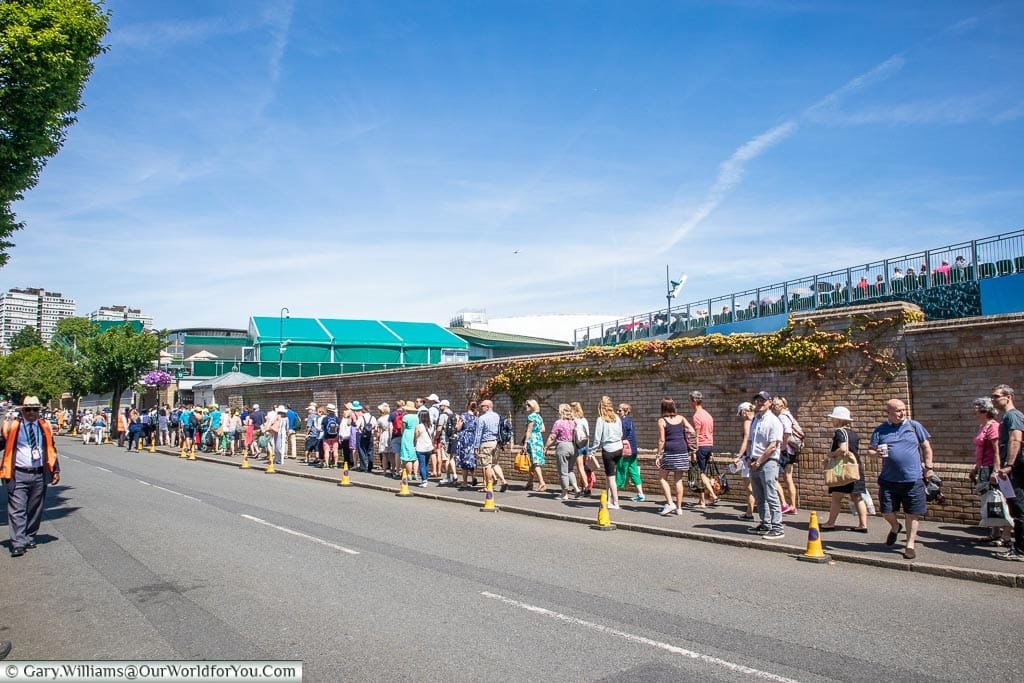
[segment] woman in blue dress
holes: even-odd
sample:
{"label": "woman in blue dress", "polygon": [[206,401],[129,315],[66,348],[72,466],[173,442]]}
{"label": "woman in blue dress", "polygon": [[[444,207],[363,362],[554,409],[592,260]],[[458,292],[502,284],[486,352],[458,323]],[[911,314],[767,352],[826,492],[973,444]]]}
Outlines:
{"label": "woman in blue dress", "polygon": [[539,484],[537,491],[542,492],[547,490],[546,484],[543,477],[542,468],[545,463],[544,452],[544,442],[543,435],[545,431],[544,423],[539,411],[539,403],[533,399],[529,399],[525,405],[528,412],[523,449],[530,459],[530,471],[525,489],[531,491],[535,477]]}
{"label": "woman in blue dress", "polygon": [[476,455],[474,445],[477,417],[477,405],[475,401],[470,401],[465,412],[459,416],[458,430],[455,453],[456,466],[462,473],[462,486],[466,487],[470,485],[467,479],[471,479],[473,488],[478,484],[474,473],[477,466]]}

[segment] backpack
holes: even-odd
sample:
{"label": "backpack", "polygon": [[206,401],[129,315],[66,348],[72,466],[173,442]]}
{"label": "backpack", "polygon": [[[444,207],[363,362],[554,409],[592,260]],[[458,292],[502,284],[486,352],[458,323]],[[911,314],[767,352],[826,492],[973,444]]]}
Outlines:
{"label": "backpack", "polygon": [[498,442],[500,446],[505,447],[512,443],[514,436],[514,428],[510,417],[505,417],[500,421],[498,433]]}
{"label": "backpack", "polygon": [[324,434],[329,438],[335,438],[339,436],[340,426],[340,421],[335,415],[328,415],[324,421]]}
{"label": "backpack", "polygon": [[789,439],[787,443],[788,449],[792,453],[797,454],[801,453],[804,447],[804,441],[805,435],[795,417],[790,412],[789,416],[792,423],[792,431]]}
{"label": "backpack", "polygon": [[444,428],[443,433],[445,441],[450,444],[457,438],[456,421],[454,414],[442,413],[445,418]]}
{"label": "backpack", "polygon": [[179,425],[180,413],[177,409],[171,412],[169,419],[169,424],[175,427]]}
{"label": "backpack", "polygon": [[396,410],[392,417],[392,436],[393,438],[401,436],[404,428],[403,424],[404,414],[404,410]]}
{"label": "backpack", "polygon": [[374,420],[369,415],[365,415],[363,419],[363,425],[360,431],[360,437],[364,443],[372,443],[374,431]]}

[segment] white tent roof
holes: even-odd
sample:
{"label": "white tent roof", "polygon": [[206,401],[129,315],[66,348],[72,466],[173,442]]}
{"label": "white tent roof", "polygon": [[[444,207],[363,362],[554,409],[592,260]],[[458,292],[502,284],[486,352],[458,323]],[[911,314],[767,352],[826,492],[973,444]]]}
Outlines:
{"label": "white tent roof", "polygon": [[188,362],[200,360],[208,360],[217,358],[217,356],[205,350],[202,350],[184,359],[183,358],[183,362]]}
{"label": "white tent roof", "polygon": [[212,389],[222,387],[252,383],[261,379],[244,373],[232,371],[193,385],[193,390],[200,389]]}

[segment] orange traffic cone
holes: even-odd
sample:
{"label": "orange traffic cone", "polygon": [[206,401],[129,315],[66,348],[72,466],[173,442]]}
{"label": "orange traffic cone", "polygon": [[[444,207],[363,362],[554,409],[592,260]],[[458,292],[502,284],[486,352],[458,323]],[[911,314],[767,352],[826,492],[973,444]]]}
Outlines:
{"label": "orange traffic cone", "polygon": [[413,495],[410,491],[408,484],[408,476],[407,471],[403,468],[399,492],[396,495],[400,497],[409,497]]}
{"label": "orange traffic cone", "polygon": [[249,469],[250,467],[248,460],[248,452],[243,452],[242,456],[242,460],[240,465],[240,469]]}
{"label": "orange traffic cone", "polygon": [[182,440],[181,449],[179,455],[180,458],[184,459],[188,458],[188,451],[187,444]]}
{"label": "orange traffic cone", "polygon": [[485,497],[484,504],[480,511],[487,512],[497,512],[498,510],[494,503],[493,482],[488,479],[485,489]]}
{"label": "orange traffic cone", "polygon": [[590,525],[590,528],[604,531],[611,530],[615,530],[616,526],[610,522],[610,514],[607,505],[607,490],[601,491],[600,505],[596,524]]}
{"label": "orange traffic cone", "polygon": [[348,463],[346,461],[343,465],[343,469],[341,479],[338,485],[340,486],[347,487],[352,485],[350,478]]}
{"label": "orange traffic cone", "polygon": [[824,563],[830,560],[829,556],[823,551],[820,535],[820,529],[816,512],[811,510],[808,531],[808,536],[806,550],[804,554],[797,557],[798,560],[819,563]]}

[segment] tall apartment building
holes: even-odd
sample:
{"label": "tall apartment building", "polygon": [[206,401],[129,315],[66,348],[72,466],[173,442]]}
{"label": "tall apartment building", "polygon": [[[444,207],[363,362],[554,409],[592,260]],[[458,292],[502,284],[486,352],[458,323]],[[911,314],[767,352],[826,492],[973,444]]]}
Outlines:
{"label": "tall apartment building", "polygon": [[124,305],[116,305],[112,306],[104,306],[92,312],[88,315],[88,319],[93,322],[114,321],[138,321],[142,323],[145,330],[150,332],[153,328],[153,320],[152,316],[143,315],[140,309],[134,309]]}
{"label": "tall apartment building", "polygon": [[50,292],[40,288],[11,289],[0,295],[0,351],[7,353],[10,349],[9,343],[11,338],[25,327],[33,327],[40,335],[47,345],[54,334],[58,320],[74,316],[75,312],[75,301],[58,292]]}

